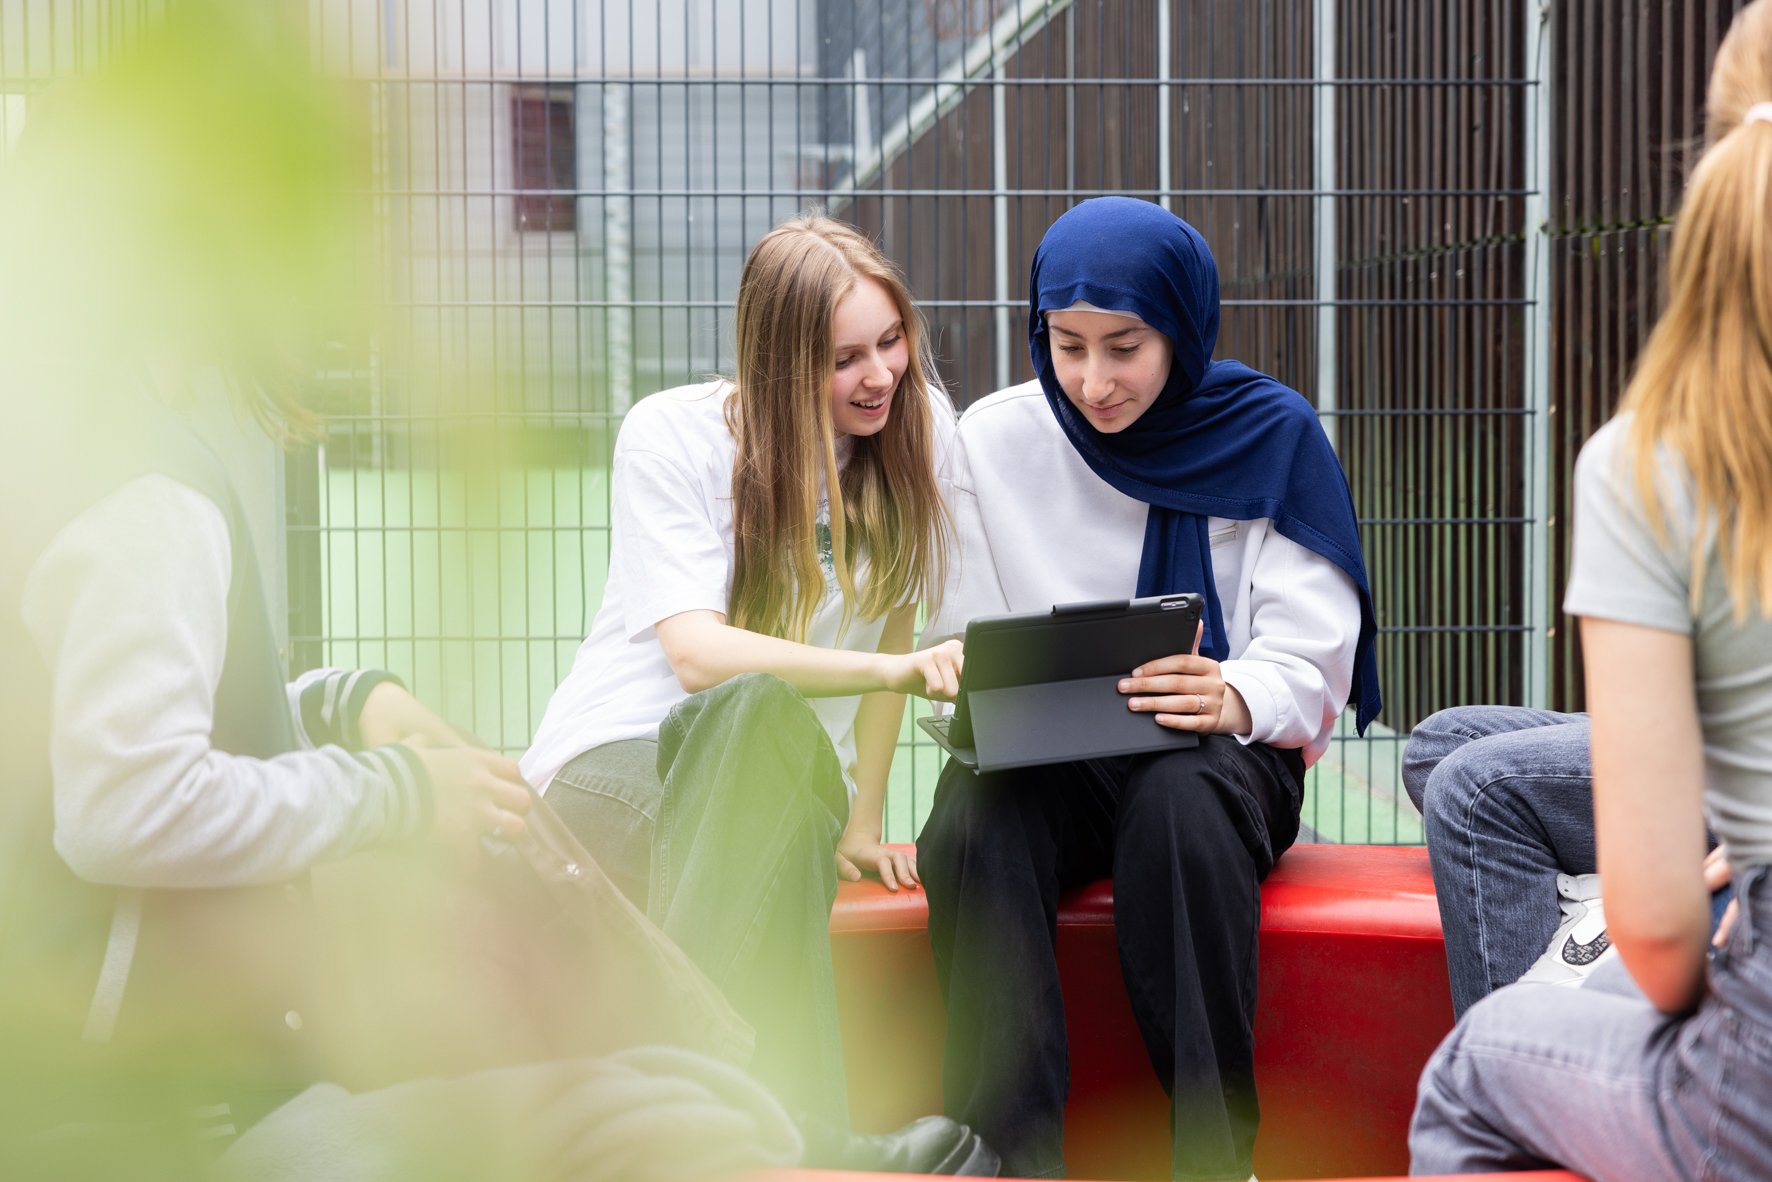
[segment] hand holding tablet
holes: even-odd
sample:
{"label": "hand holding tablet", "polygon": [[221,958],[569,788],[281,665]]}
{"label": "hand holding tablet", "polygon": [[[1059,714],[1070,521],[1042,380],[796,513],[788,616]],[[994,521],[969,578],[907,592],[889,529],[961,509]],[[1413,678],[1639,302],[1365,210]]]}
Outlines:
{"label": "hand holding tablet", "polygon": [[1251,728],[1250,713],[1239,691],[1223,679],[1220,663],[1198,653],[1203,623],[1197,626],[1192,653],[1163,657],[1134,669],[1129,677],[1121,679],[1117,688],[1124,695],[1130,695],[1128,703],[1130,710],[1153,714],[1159,725],[1201,733],[1247,734]]}
{"label": "hand holding tablet", "polygon": [[1203,603],[1200,595],[1186,594],[1054,606],[1051,611],[977,618],[968,625],[965,646],[966,659],[956,713],[943,719],[919,719],[919,724],[962,764],[987,771],[1194,746],[1199,742],[1192,729],[1161,725],[1147,713],[1130,710],[1119,686],[1131,671],[1189,651],[1196,642]]}

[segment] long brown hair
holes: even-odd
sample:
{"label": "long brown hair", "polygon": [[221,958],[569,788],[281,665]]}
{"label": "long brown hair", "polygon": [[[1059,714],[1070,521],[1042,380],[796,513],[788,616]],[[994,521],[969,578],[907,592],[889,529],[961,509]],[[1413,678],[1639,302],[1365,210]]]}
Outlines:
{"label": "long brown hair", "polygon": [[[727,620],[738,628],[803,641],[827,587],[819,556],[817,518],[821,487],[828,486],[832,561],[848,613],[872,620],[903,604],[938,596],[943,583],[952,528],[934,476],[934,413],[952,413],[935,378],[923,325],[901,278],[870,241],[851,226],[818,214],[802,214],[775,228],[756,245],[745,264],[735,305],[737,376],[725,413],[738,445],[732,485],[735,557]],[[894,392],[886,425],[875,435],[853,438],[853,453],[837,480],[826,479],[838,470],[830,400],[835,368],[833,321],[837,305],[863,278],[878,282],[890,294],[902,318],[910,361]],[[865,556],[866,584],[857,586],[856,565]]]}
{"label": "long brown hair", "polygon": [[1757,0],[1739,12],[1717,53],[1707,96],[1707,149],[1692,173],[1671,244],[1667,308],[1652,332],[1620,409],[1636,413],[1627,441],[1636,481],[1652,525],[1665,540],[1667,534],[1655,482],[1657,445],[1665,445],[1682,456],[1690,472],[1698,525],[1693,534],[1691,603],[1698,610],[1706,564],[1703,552],[1712,520],[1717,554],[1739,623],[1756,594],[1763,614],[1772,614],[1772,122],[1741,122],[1751,105],[1772,100],[1772,0]]}

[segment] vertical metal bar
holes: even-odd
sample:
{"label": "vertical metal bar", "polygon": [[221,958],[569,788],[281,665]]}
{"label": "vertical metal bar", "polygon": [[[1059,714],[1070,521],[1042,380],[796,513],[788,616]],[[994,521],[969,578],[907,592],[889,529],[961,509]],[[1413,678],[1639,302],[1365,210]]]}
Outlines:
{"label": "vertical metal bar", "polygon": [[1171,180],[1170,87],[1167,82],[1172,75],[1171,60],[1171,20],[1173,0],[1156,0],[1157,18],[1157,149],[1159,202],[1165,210],[1171,209]]}
{"label": "vertical metal bar", "polygon": [[[1066,188],[1073,191],[1076,186],[1076,86],[1068,83],[1065,87],[1066,121]],[[1076,78],[1076,23],[1078,14],[1074,3],[1065,15],[1066,43],[1066,79]]]}
{"label": "vertical metal bar", "polygon": [[1320,419],[1332,446],[1338,445],[1338,430],[1332,414],[1337,406],[1338,365],[1336,351],[1336,211],[1333,193],[1336,179],[1335,87],[1324,84],[1335,77],[1336,49],[1335,8],[1338,0],[1314,0],[1313,25],[1316,87],[1313,138],[1315,205],[1317,401]]}
{"label": "vertical metal bar", "polygon": [[606,341],[606,371],[608,375],[608,411],[621,416],[631,407],[633,396],[632,369],[632,309],[626,305],[632,300],[632,250],[630,198],[615,195],[626,192],[631,186],[628,150],[629,101],[631,84],[605,83],[602,88],[603,199],[605,259]]}
{"label": "vertical metal bar", "polygon": [[1549,198],[1551,111],[1551,26],[1549,5],[1537,0],[1522,0],[1530,42],[1527,60],[1526,114],[1527,140],[1526,215],[1527,297],[1534,302],[1529,305],[1525,338],[1525,405],[1530,412],[1526,433],[1529,442],[1527,464],[1529,510],[1527,578],[1528,622],[1525,687],[1526,705],[1543,708],[1549,705],[1550,548],[1551,482],[1550,398],[1550,211]]}
{"label": "vertical metal bar", "polygon": [[1010,249],[1008,221],[1007,87],[1001,84],[1008,48],[1000,46],[993,30],[987,27],[986,36],[992,37],[992,77],[1000,81],[992,87],[992,159],[994,280],[993,284],[995,345],[995,389],[1007,388],[1011,384],[1012,344],[1010,297]]}
{"label": "vertical metal bar", "polygon": [[[869,170],[869,158],[873,153],[871,112],[866,81],[868,77],[866,49],[858,44],[853,50],[849,72],[855,83],[851,88],[852,139],[851,146],[853,174],[859,176]],[[880,176],[880,184],[884,186],[884,177]]]}

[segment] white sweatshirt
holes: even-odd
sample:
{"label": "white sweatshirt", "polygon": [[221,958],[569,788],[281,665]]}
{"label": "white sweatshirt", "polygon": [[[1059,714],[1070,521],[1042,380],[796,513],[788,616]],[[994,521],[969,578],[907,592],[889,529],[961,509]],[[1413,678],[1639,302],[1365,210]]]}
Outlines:
{"label": "white sweatshirt", "polygon": [[[994,613],[1049,610],[1056,603],[1128,598],[1135,594],[1149,506],[1116,490],[1097,476],[1063,433],[1037,380],[999,392],[969,407],[960,420],[953,505],[961,551],[937,617],[926,627],[922,643],[963,632],[968,619]],[[1253,728],[1240,740],[1301,749],[1308,766],[1323,754],[1350,692],[1361,618],[1359,592],[1350,578],[1329,560],[1277,533],[1269,519],[1238,521],[1210,517],[1211,560],[1231,657],[1222,664],[1223,677],[1247,702]]]}
{"label": "white sweatshirt", "polygon": [[65,526],[38,557],[24,586],[20,613],[52,677],[51,755],[56,850],[76,873],[91,882],[151,888],[214,888],[278,882],[368,845],[423,833],[430,823],[430,790],[422,760],[400,744],[353,754],[337,743],[356,746],[356,720],[370,688],[389,675],[313,670],[287,688],[299,751],[264,760],[227,754],[210,747],[214,705],[227,646],[227,602],[232,573],[230,539],[224,514],[208,497],[169,477],[151,474],[126,484]]}

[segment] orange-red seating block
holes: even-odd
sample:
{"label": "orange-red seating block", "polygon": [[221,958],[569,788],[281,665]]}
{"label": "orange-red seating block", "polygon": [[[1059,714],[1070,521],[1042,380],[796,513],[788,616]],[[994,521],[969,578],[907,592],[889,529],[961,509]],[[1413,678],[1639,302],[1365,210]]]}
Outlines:
{"label": "orange-red seating block", "polygon": [[[1263,887],[1256,1066],[1263,1115],[1254,1164],[1262,1178],[1330,1178],[1405,1174],[1408,1166],[1406,1136],[1419,1072],[1453,1021],[1438,911],[1425,849],[1399,847],[1300,845],[1286,853]],[[830,922],[853,1118],[857,1128],[880,1132],[941,1109],[941,1069],[945,1019],[926,935],[927,905],[921,890],[889,893],[877,880],[842,885]],[[1058,948],[1071,1058],[1071,1092],[1066,1114],[1066,1172],[1072,1179],[1168,1178],[1167,1100],[1149,1065],[1127,1000],[1114,941],[1110,884],[1101,881],[1061,899]]]}

